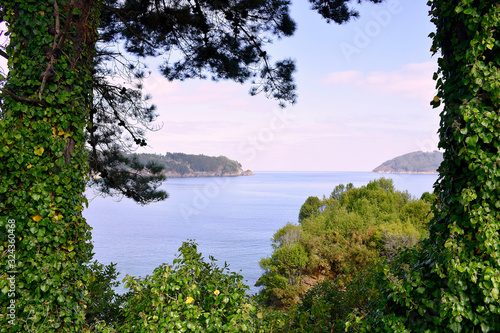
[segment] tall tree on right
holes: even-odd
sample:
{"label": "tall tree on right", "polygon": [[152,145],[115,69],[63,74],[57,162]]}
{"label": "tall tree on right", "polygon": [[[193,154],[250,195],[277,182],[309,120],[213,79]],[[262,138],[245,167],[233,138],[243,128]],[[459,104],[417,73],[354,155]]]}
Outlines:
{"label": "tall tree on right", "polygon": [[444,103],[439,131],[440,137],[439,147],[444,149],[444,160],[439,169],[440,176],[435,185],[435,191],[438,196],[428,238],[419,252],[402,255],[402,262],[410,263],[394,275],[388,274],[390,290],[387,311],[383,319],[385,330],[400,332],[500,332],[500,100],[500,4],[495,0],[482,1],[464,0],[434,0],[429,2],[432,21],[436,26],[436,32],[431,34],[433,41],[432,51],[440,54],[438,71],[434,78],[437,82],[438,93],[431,104],[437,106]]}

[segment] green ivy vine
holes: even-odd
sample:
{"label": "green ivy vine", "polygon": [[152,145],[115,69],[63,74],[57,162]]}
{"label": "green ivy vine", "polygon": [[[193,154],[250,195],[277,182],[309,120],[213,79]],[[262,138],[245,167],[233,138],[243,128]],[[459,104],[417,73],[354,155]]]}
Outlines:
{"label": "green ivy vine", "polygon": [[9,71],[1,92],[2,107],[0,123],[0,172],[2,179],[0,186],[0,250],[2,254],[0,274],[0,324],[3,332],[82,332],[86,297],[86,272],[83,265],[91,258],[90,228],[82,216],[82,211],[86,202],[84,195],[87,158],[84,147],[86,137],[84,132],[92,99],[92,81],[91,74],[97,29],[99,1],[72,1],[66,0],[38,1],[13,0],[2,3],[10,41],[7,51]]}
{"label": "green ivy vine", "polygon": [[424,242],[423,251],[414,253],[408,252],[401,257],[398,271],[385,273],[389,287],[387,309],[379,329],[393,332],[500,332],[500,103],[500,46],[499,33],[500,7],[497,1],[478,1],[466,0],[456,1],[429,0],[431,20],[436,26],[436,33],[432,33],[433,42],[432,51],[440,56],[438,60],[439,69],[434,78],[437,83],[438,94],[431,104],[435,106],[444,105],[441,115],[439,148],[444,149],[444,160],[439,169],[440,176],[435,186],[435,192],[439,197],[430,226],[429,238]]}

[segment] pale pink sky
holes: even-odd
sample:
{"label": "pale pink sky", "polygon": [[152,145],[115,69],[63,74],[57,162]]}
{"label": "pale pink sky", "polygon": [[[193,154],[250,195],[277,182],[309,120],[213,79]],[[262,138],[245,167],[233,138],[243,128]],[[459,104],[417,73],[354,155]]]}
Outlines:
{"label": "pale pink sky", "polygon": [[150,146],[145,151],[158,153],[177,152],[211,155],[225,155],[242,163],[244,168],[255,170],[323,171],[369,171],[388,159],[417,150],[431,151],[437,149],[437,132],[439,124],[439,110],[433,110],[429,103],[437,92],[432,77],[437,65],[429,50],[431,42],[427,36],[434,28],[427,17],[428,7],[420,1],[402,1],[392,0],[380,5],[362,4],[360,18],[345,25],[326,24],[315,12],[309,10],[307,0],[294,3],[292,14],[298,24],[297,36],[274,43],[271,54],[276,58],[293,57],[297,62],[298,103],[281,111],[276,102],[259,95],[254,97],[248,95],[249,86],[228,82],[215,83],[208,81],[169,82],[154,74],[146,83],[146,90],[151,93],[160,113],[158,122],[164,124],[162,129],[149,135]]}

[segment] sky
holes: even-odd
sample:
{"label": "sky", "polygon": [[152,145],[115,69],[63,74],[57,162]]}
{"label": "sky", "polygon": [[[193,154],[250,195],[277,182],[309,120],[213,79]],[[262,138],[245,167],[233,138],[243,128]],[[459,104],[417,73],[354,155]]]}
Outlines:
{"label": "sky", "polygon": [[370,171],[388,159],[414,151],[432,151],[437,149],[439,118],[439,110],[432,108],[429,103],[437,92],[432,77],[437,68],[437,58],[431,55],[429,33],[435,29],[428,16],[428,8],[423,1],[412,0],[408,1],[390,0],[378,5],[365,3],[359,6],[360,17],[341,26],[334,23],[329,24],[311,9],[307,0],[295,0],[292,7],[292,16],[297,23],[297,31],[293,37],[277,41],[269,49],[273,60],[292,58],[297,63],[296,83],[298,87],[298,103],[281,110],[276,101],[267,99],[264,95],[249,96],[249,84],[204,81],[170,82],[153,73],[145,83],[145,90],[153,96],[152,102],[157,105],[159,116],[156,124],[162,128],[148,134],[148,147],[142,151],[152,153],[178,152],[216,156],[223,155],[240,162],[244,169],[274,171]]}
{"label": "sky", "polygon": [[158,129],[147,134],[149,146],[137,152],[159,153],[176,152],[214,156],[223,155],[240,162],[244,169],[257,171],[370,171],[388,159],[414,151],[432,151],[437,149],[439,118],[439,110],[431,107],[429,103],[437,92],[432,77],[437,68],[437,58],[431,56],[429,33],[435,29],[428,17],[428,8],[424,1],[410,0],[387,0],[381,4],[364,3],[355,7],[360,11],[360,17],[341,26],[334,23],[329,24],[310,8],[308,0],[294,0],[292,7],[292,18],[297,22],[297,31],[293,37],[275,41],[268,51],[274,61],[286,58],[295,59],[297,67],[295,77],[298,88],[298,103],[281,110],[277,101],[268,99],[263,95],[249,96],[250,84],[193,80],[168,82],[154,71],[145,82],[145,92],[153,95],[152,103],[157,105],[159,117],[153,126]]}

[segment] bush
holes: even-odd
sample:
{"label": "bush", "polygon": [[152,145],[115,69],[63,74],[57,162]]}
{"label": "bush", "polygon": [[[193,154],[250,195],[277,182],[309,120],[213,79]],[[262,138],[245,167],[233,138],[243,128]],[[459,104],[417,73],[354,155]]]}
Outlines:
{"label": "bush", "polygon": [[256,286],[263,285],[267,286],[262,296],[269,303],[273,303],[277,305],[289,305],[295,302],[303,288],[299,284],[301,278],[302,272],[306,267],[308,260],[308,256],[304,247],[300,242],[300,229],[288,223],[285,227],[277,231],[273,238],[273,243],[274,251],[271,257],[262,259],[259,265],[266,271],[257,282]]}
{"label": "bush", "polygon": [[350,321],[353,316],[363,317],[370,313],[375,309],[380,296],[381,277],[382,277],[380,266],[378,263],[374,263],[363,269],[359,269],[352,275],[345,275],[339,276],[332,281],[326,280],[317,284],[312,288],[301,298],[301,302],[297,307],[295,313],[292,317],[291,332],[323,332],[327,333],[334,332],[346,332],[346,323]]}
{"label": "bush", "polygon": [[116,280],[119,273],[116,270],[116,264],[112,263],[106,266],[96,261],[95,261],[88,266],[88,272],[90,276],[88,285],[89,299],[85,313],[85,319],[88,326],[92,327],[98,324],[105,324],[109,327],[115,327],[124,320],[120,310],[126,300],[129,296],[128,294],[122,295],[117,294],[113,288],[118,287],[120,283]]}
{"label": "bush", "polygon": [[197,244],[193,242],[185,242],[179,250],[180,254],[174,261],[172,266],[164,264],[156,268],[151,276],[147,276],[143,279],[128,276],[124,279],[126,288],[130,288],[131,295],[123,309],[124,321],[118,332],[238,332],[255,331],[262,323],[262,316],[246,294],[249,287],[242,283],[243,276],[229,271],[228,266],[220,268],[214,263],[215,259],[211,258],[211,263],[206,263],[197,251]]}
{"label": "bush", "polygon": [[315,216],[319,211],[319,207],[321,206],[321,202],[319,198],[317,197],[311,196],[306,199],[305,203],[301,206],[301,208],[299,212],[298,221],[301,222],[305,219]]}

